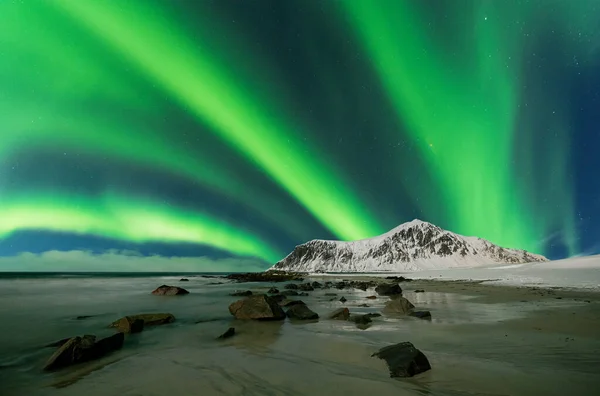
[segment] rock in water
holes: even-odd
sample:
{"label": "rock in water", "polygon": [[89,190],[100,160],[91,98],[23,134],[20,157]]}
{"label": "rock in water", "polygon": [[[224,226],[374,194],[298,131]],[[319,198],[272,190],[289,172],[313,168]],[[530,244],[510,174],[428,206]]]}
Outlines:
{"label": "rock in water", "polygon": [[119,329],[126,329],[132,325],[136,320],[142,320],[144,323],[144,327],[149,326],[159,325],[171,323],[175,321],[175,317],[171,314],[167,313],[155,313],[153,314],[144,314],[130,315],[122,318],[110,324],[109,327],[113,327]]}
{"label": "rock in water", "polygon": [[400,286],[396,283],[392,283],[388,284],[381,284],[376,287],[375,290],[379,295],[386,296],[402,295],[402,290]]}
{"label": "rock in water", "polygon": [[398,297],[386,302],[382,312],[389,314],[389,313],[406,315],[410,313],[415,308],[413,304],[404,297]]}
{"label": "rock in water", "polygon": [[298,285],[293,283],[289,283],[284,286],[285,289],[292,290],[296,290],[300,287]]}
{"label": "rock in water", "polygon": [[344,303],[348,300],[346,298],[342,296],[339,300],[340,302]]}
{"label": "rock in water", "polygon": [[230,296],[236,296],[241,297],[250,296],[253,294],[252,291],[248,290],[244,291],[236,291],[230,294]]}
{"label": "rock in water", "polygon": [[348,320],[348,319],[350,315],[348,308],[341,308],[332,312],[329,316],[330,319],[341,320]]}
{"label": "rock in water", "polygon": [[237,319],[276,320],[281,320],[285,319],[286,315],[275,299],[265,295],[255,295],[244,299],[236,301],[229,306],[229,312]]}
{"label": "rock in water", "polygon": [[349,319],[358,325],[366,325],[372,322],[371,317],[367,314],[363,315],[351,315]]}
{"label": "rock in water", "polygon": [[304,283],[306,284],[300,284],[298,287],[299,290],[304,291],[314,291],[314,287],[309,283]]}
{"label": "rock in water", "polygon": [[271,287],[268,291],[269,294],[278,294],[280,292],[277,288],[273,287]]}
{"label": "rock in water", "polygon": [[285,307],[290,307],[294,305],[305,305],[305,303],[303,301],[299,300],[294,300],[286,299],[280,302],[279,301],[279,305]]}
{"label": "rock in water", "polygon": [[138,333],[142,331],[145,323],[143,319],[131,317],[132,316],[127,316],[118,320],[115,326],[119,332],[128,333]]}
{"label": "rock in water", "polygon": [[283,296],[297,296],[300,294],[295,290],[285,290],[279,294],[281,294]]}
{"label": "rock in water", "polygon": [[422,289],[417,289],[413,292],[418,293],[423,293],[426,291]]}
{"label": "rock in water", "polygon": [[74,364],[97,359],[109,353],[122,347],[124,339],[124,333],[118,333],[94,343],[96,337],[88,335],[82,337],[74,337],[70,339],[59,348],[55,352],[49,359],[44,367],[44,371],[51,371],[66,367]]}
{"label": "rock in water", "polygon": [[162,295],[166,296],[183,295],[188,294],[190,293],[186,290],[182,288],[174,286],[162,285],[156,289],[151,293],[154,295]]}
{"label": "rock in water", "polygon": [[318,319],[319,315],[311,310],[304,304],[295,304],[290,307],[287,311],[287,315],[290,319],[303,320],[311,320]]}
{"label": "rock in water", "polygon": [[401,343],[382,348],[377,352],[372,355],[372,357],[377,357],[386,361],[390,372],[390,377],[411,377],[420,373],[430,370],[431,368],[427,358],[420,350],[416,349],[412,343],[408,342]]}
{"label": "rock in water", "polygon": [[189,281],[189,279],[185,278],[181,278],[180,280],[181,282],[185,281]]}
{"label": "rock in water", "polygon": [[432,317],[430,311],[416,311],[412,312],[408,315],[422,319],[431,320]]}
{"label": "rock in water", "polygon": [[218,339],[226,339],[231,337],[235,335],[235,328],[231,327],[227,330],[227,331],[218,337]]}
{"label": "rock in water", "polygon": [[311,282],[313,283],[311,284],[313,288],[317,289],[318,288],[322,288],[323,286],[322,284],[316,281],[313,281],[315,282]]}
{"label": "rock in water", "polygon": [[373,295],[372,296],[368,296],[365,298],[370,299],[377,299],[377,296]]}

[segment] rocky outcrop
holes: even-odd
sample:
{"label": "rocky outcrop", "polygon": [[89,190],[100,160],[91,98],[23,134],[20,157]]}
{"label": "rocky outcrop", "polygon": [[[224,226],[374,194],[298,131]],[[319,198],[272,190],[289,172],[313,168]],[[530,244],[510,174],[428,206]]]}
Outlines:
{"label": "rocky outcrop", "polygon": [[339,308],[334,311],[329,315],[329,319],[340,320],[348,320],[350,316],[350,312],[349,312],[348,308]]}
{"label": "rocky outcrop", "polygon": [[115,326],[119,332],[128,333],[133,333],[131,334],[142,332],[144,327],[145,322],[142,318],[135,318],[130,316],[126,316],[118,320]]}
{"label": "rocky outcrop", "polygon": [[520,263],[548,261],[545,257],[524,251],[500,247],[480,238],[463,236],[442,229],[432,224],[417,219],[399,226],[385,234],[373,238],[351,242],[315,240],[299,245],[286,257],[272,267],[272,270],[310,272],[354,272],[413,271],[425,269],[474,266],[501,263]]}
{"label": "rocky outcrop", "polygon": [[430,311],[412,311],[414,312],[410,312],[409,315],[415,317],[422,319],[429,320],[433,319],[432,318]]}
{"label": "rocky outcrop", "polygon": [[59,347],[49,359],[46,363],[43,369],[46,371],[54,371],[71,365],[88,361],[100,358],[111,352],[121,348],[124,341],[124,333],[115,333],[117,334],[105,338],[95,342],[96,337],[92,335],[88,335],[81,337],[77,336],[70,339]]}
{"label": "rocky outcrop", "polygon": [[386,283],[378,285],[375,289],[375,291],[379,294],[377,295],[386,296],[402,295],[402,290],[400,286],[396,283]]}
{"label": "rocky outcrop", "polygon": [[287,310],[286,314],[290,319],[297,320],[315,320],[319,318],[319,315],[311,310],[304,304],[294,304]]}
{"label": "rocky outcrop", "polygon": [[161,285],[152,292],[153,295],[171,296],[180,295],[185,295],[190,293],[186,290],[182,288],[174,286],[162,285]]}
{"label": "rocky outcrop", "polygon": [[144,327],[151,326],[161,325],[171,323],[175,321],[175,317],[169,313],[152,313],[148,314],[144,314],[130,315],[122,318],[110,324],[109,327],[126,330],[131,324],[137,320],[142,320],[144,323]]}
{"label": "rocky outcrop", "polygon": [[392,299],[386,303],[382,311],[387,314],[397,314],[406,315],[410,314],[415,307],[412,303],[405,298],[400,296]]}
{"label": "rocky outcrop", "polygon": [[295,272],[278,271],[274,270],[270,270],[265,272],[252,273],[236,274],[231,274],[226,276],[225,278],[239,282],[273,282],[296,281],[303,281],[303,274]]}
{"label": "rocky outcrop", "polygon": [[386,361],[390,373],[390,377],[411,377],[431,369],[431,367],[427,357],[410,342],[401,343],[382,348],[371,356],[377,357]]}
{"label": "rocky outcrop", "polygon": [[229,312],[237,319],[250,320],[248,319],[261,320],[280,320],[285,319],[286,315],[276,300],[266,295],[254,295],[241,300],[236,301],[229,306]]}

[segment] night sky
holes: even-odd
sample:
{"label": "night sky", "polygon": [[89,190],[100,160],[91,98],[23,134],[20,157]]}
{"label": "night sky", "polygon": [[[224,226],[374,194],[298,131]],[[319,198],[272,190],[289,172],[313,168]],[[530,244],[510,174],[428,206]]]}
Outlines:
{"label": "night sky", "polygon": [[[318,0],[126,0],[2,0],[0,6],[0,270],[63,269],[66,259],[74,270],[96,269],[113,259],[112,269],[242,270],[264,268],[282,258],[298,244],[314,238],[352,240],[375,236],[416,217],[457,233],[482,237],[500,245],[544,254],[553,259],[600,252],[600,2],[596,0]],[[148,267],[144,258],[160,261]]]}

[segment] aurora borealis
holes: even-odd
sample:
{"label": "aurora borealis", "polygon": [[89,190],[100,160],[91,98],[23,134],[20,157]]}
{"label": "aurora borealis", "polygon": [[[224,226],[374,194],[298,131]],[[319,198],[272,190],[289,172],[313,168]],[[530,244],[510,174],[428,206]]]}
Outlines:
{"label": "aurora borealis", "polygon": [[594,0],[517,0],[504,2],[480,0],[417,0],[162,1],[25,0],[0,2],[0,113],[3,117],[0,145],[0,256],[51,250],[87,250],[101,253],[111,248],[170,256],[253,257],[272,264],[300,243],[316,238],[353,240],[377,235],[417,217],[461,234],[479,236],[506,247],[521,248],[556,258],[600,252],[600,186],[596,175],[600,163],[600,39],[600,3]]}

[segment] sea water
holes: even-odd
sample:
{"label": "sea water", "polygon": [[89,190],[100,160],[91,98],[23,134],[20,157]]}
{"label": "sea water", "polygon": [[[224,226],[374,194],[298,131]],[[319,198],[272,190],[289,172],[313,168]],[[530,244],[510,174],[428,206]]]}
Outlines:
{"label": "sea water", "polygon": [[[576,342],[565,342],[565,335],[512,330],[509,335],[501,323],[522,317],[544,306],[528,304],[482,304],[468,296],[449,293],[414,293],[406,283],[404,295],[418,307],[432,311],[433,321],[381,316],[363,331],[350,322],[326,320],[327,313],[346,305],[354,313],[380,312],[387,298],[365,299],[374,291],[346,290],[317,290],[302,298],[322,319],[308,323],[234,321],[227,306],[238,298],[228,295],[236,289],[266,290],[271,284],[230,282],[224,279],[185,274],[189,282],[179,282],[181,275],[38,274],[0,277],[0,316],[2,323],[0,342],[0,392],[1,396],[24,395],[219,395],[493,395],[562,395],[568,390],[569,395],[590,395],[600,388],[600,343],[598,339],[579,338]],[[145,329],[142,333],[127,336],[123,349],[95,362],[78,365],[53,373],[44,373],[41,368],[54,350],[43,346],[69,336],[92,334],[102,337],[115,333],[106,326],[124,315],[167,311],[177,317],[176,323]],[[385,362],[371,356],[378,348],[408,340],[428,356],[433,370],[409,379],[390,379]],[[151,295],[150,291],[163,284],[181,286],[190,291],[190,295],[170,297]],[[236,327],[236,336],[223,342],[215,339],[230,327]],[[337,301],[342,295],[348,300],[345,304]],[[338,293],[334,298],[324,293]]]}

